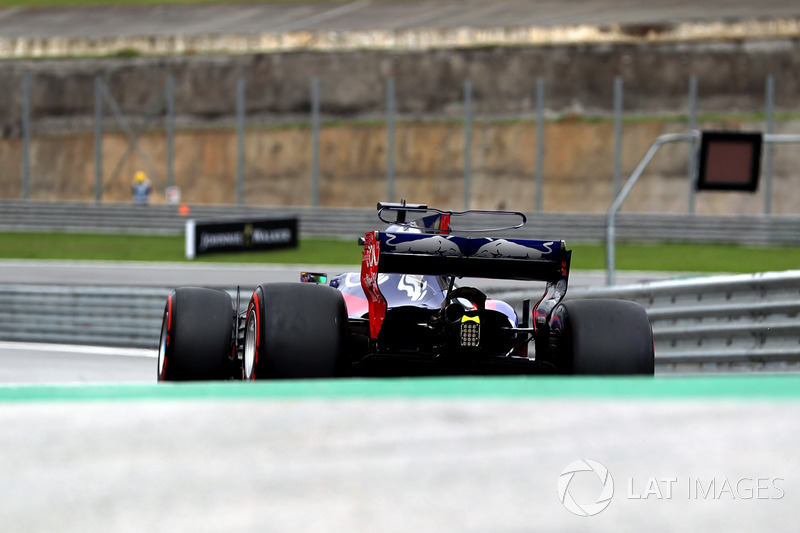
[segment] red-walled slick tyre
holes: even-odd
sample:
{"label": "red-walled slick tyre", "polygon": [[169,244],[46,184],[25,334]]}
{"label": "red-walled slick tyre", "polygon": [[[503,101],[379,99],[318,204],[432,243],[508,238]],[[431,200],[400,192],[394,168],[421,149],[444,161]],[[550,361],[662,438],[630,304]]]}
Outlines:
{"label": "red-walled slick tyre", "polygon": [[328,286],[308,283],[277,283],[260,285],[255,291],[249,304],[246,317],[243,359],[243,376],[245,380],[270,379],[332,378],[343,374],[347,319],[347,313],[343,297],[339,291]]}
{"label": "red-walled slick tyre", "polygon": [[226,371],[230,365],[233,343],[234,310],[231,297],[227,292],[214,289],[191,287],[177,288],[169,295],[165,308],[158,353],[158,381],[192,381],[224,379],[228,377]]}

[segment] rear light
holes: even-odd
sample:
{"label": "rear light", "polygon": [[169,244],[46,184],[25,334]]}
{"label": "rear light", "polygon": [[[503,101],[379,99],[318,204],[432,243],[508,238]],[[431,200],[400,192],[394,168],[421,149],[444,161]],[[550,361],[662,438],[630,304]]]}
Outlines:
{"label": "rear light", "polygon": [[477,316],[472,317],[464,315],[461,322],[461,329],[460,338],[462,347],[478,347],[480,342],[480,318]]}

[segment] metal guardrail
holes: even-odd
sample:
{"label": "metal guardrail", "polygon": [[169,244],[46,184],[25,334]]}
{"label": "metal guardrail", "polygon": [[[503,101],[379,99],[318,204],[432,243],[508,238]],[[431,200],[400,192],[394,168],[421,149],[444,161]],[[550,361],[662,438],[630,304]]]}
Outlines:
{"label": "metal guardrail", "polygon": [[207,206],[192,206],[188,215],[182,215],[177,206],[163,205],[141,206],[126,204],[59,203],[14,201],[0,201],[0,231],[42,231],[158,235],[183,235],[187,219],[210,219],[279,217],[297,216],[300,220],[300,228],[302,236],[323,235],[358,235],[372,229],[377,221],[376,210],[299,207]]}
{"label": "metal guardrail", "polygon": [[[646,308],[653,325],[657,367],[659,371],[733,370],[800,371],[800,270],[750,275],[718,276],[624,286],[572,290],[567,298],[613,298],[637,301]],[[171,288],[129,287],[0,285],[0,340],[29,342],[49,342],[156,348],[164,303]],[[539,297],[527,291],[510,291],[496,295],[518,306],[524,298]]]}
{"label": "metal guardrail", "polygon": [[[137,206],[126,204],[60,203],[14,201],[0,201],[0,231],[45,231],[164,235],[183,235],[187,218],[214,219],[253,217],[298,217],[301,237],[318,236],[355,237],[375,228],[378,222],[375,209],[304,207],[192,206],[189,217],[180,215],[177,207],[165,205]],[[800,245],[800,216],[717,216],[674,214],[622,213],[616,216],[616,237],[618,241],[637,242],[712,242],[749,245]],[[606,215],[600,214],[526,213],[529,222],[513,234],[519,238],[562,239],[568,242],[605,242]]]}
{"label": "metal guardrail", "polygon": [[800,370],[800,270],[748,275],[718,276],[685,280],[655,282],[638,286],[599,288],[580,291],[572,297],[593,298],[614,298],[637,301],[646,308],[653,327],[657,363],[675,370],[701,368],[711,370],[744,368],[750,370]]}
{"label": "metal guardrail", "polygon": [[[0,284],[0,340],[23,342],[56,343],[145,348],[157,349],[162,317],[167,297],[174,288],[160,287]],[[246,305],[249,297],[248,289],[242,288],[242,294],[246,294],[241,305]],[[226,290],[235,298],[236,288]]]}
{"label": "metal guardrail", "polygon": [[27,285],[0,285],[0,339],[9,341],[59,343],[153,348],[157,347],[162,315],[166,299],[171,289],[140,287],[65,286]]}

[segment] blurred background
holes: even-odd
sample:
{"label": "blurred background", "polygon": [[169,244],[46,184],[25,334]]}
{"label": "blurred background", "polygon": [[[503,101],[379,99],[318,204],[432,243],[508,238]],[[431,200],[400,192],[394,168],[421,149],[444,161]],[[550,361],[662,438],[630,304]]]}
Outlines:
{"label": "blurred background", "polygon": [[[399,1],[283,2],[134,5],[15,7],[0,11],[0,134],[0,199],[112,203],[131,202],[131,179],[141,170],[153,184],[151,203],[167,203],[169,187],[178,187],[183,203],[223,205],[373,207],[376,200],[408,199],[451,208],[515,209],[530,212],[605,213],[617,191],[658,135],[695,129],[753,130],[780,133],[798,130],[800,6],[790,0],[772,0],[753,6],[745,2],[713,0],[695,5],[673,0],[642,4],[622,0],[578,1]],[[794,145],[769,147],[764,177],[771,185],[754,195],[691,194],[688,144],[663,147],[626,203],[626,211],[713,214],[795,214],[800,158]]]}

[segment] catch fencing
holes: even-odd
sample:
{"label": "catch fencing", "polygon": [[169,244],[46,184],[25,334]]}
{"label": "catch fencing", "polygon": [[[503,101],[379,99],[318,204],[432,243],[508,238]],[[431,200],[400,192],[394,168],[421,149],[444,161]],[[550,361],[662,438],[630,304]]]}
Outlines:
{"label": "catch fencing", "polygon": [[[716,276],[624,286],[572,290],[567,298],[613,298],[637,301],[646,308],[653,325],[657,372],[736,371],[800,371],[800,270],[752,275]],[[164,305],[171,288],[133,287],[0,285],[0,341],[67,343],[94,345],[123,346],[156,349]],[[503,293],[489,293],[520,307],[523,298],[538,299],[539,293],[515,291]]]}
{"label": "catch fencing", "polygon": [[[113,96],[103,75],[98,74],[94,79],[94,201],[101,204],[109,187],[118,180],[127,160],[134,155],[138,157],[157,189],[165,194],[176,185],[176,81],[171,74],[166,77],[163,88],[149,106],[135,110],[123,110],[117,99],[124,103],[125,94]],[[452,102],[446,107],[461,110],[455,114],[446,113],[448,120],[459,119],[463,126],[463,143],[460,156],[463,173],[463,205],[466,210],[475,203],[473,196],[473,167],[482,157],[476,153],[471,139],[474,123],[482,118],[476,110],[478,96],[491,103],[493,91],[473,91],[473,80],[464,79],[459,89],[438,99]],[[546,93],[546,79],[538,75],[532,82],[526,99],[536,103],[528,116],[535,117],[536,125],[535,157],[536,167],[533,177],[536,213],[544,211],[544,162],[547,152],[544,129],[551,100],[555,95]],[[34,175],[32,168],[34,157],[32,145],[35,129],[35,115],[42,112],[32,109],[32,98],[35,88],[31,73],[26,73],[22,80],[22,105],[20,110],[21,162],[20,190],[22,200],[31,200],[32,182],[43,178]],[[319,77],[312,77],[308,82],[308,104],[311,144],[310,156],[311,194],[308,203],[314,206],[321,206],[321,160],[325,157],[321,141],[321,129],[324,117],[344,117],[323,114],[322,91]],[[236,139],[235,188],[234,195],[238,206],[244,205],[247,176],[253,172],[246,167],[245,146],[248,114],[247,85],[245,76],[239,76],[235,84],[235,101],[232,106]],[[405,117],[397,110],[397,94],[394,77],[384,79],[385,89],[382,117],[386,127],[385,174],[386,200],[396,200],[395,188],[397,160],[403,154],[395,148],[396,124]],[[613,195],[617,195],[622,185],[623,121],[625,113],[623,76],[616,75],[609,89],[613,121]],[[163,127],[165,134],[163,172],[159,172],[155,156],[146,154],[138,139],[144,132]],[[104,161],[104,141],[108,134],[122,131],[129,145],[119,160],[110,162],[114,168],[110,174],[103,172],[109,161]],[[773,133],[776,104],[775,100],[776,80],[771,74],[764,79],[764,99],[765,133]],[[687,81],[687,126],[691,130],[698,126],[698,77],[692,74]],[[772,182],[772,154],[768,150],[765,156],[764,181]],[[690,185],[687,189],[687,204],[690,213],[694,213],[694,193]],[[764,214],[771,214],[772,194],[766,194]],[[483,119],[508,119],[506,115],[500,117],[485,113]],[[294,116],[295,123],[307,122]],[[250,115],[258,115],[257,111],[250,109]],[[691,176],[692,169],[687,167],[687,176]],[[414,112],[405,116],[418,118]],[[512,116],[519,116],[521,112],[515,111]],[[108,131],[114,123],[116,128]]]}

